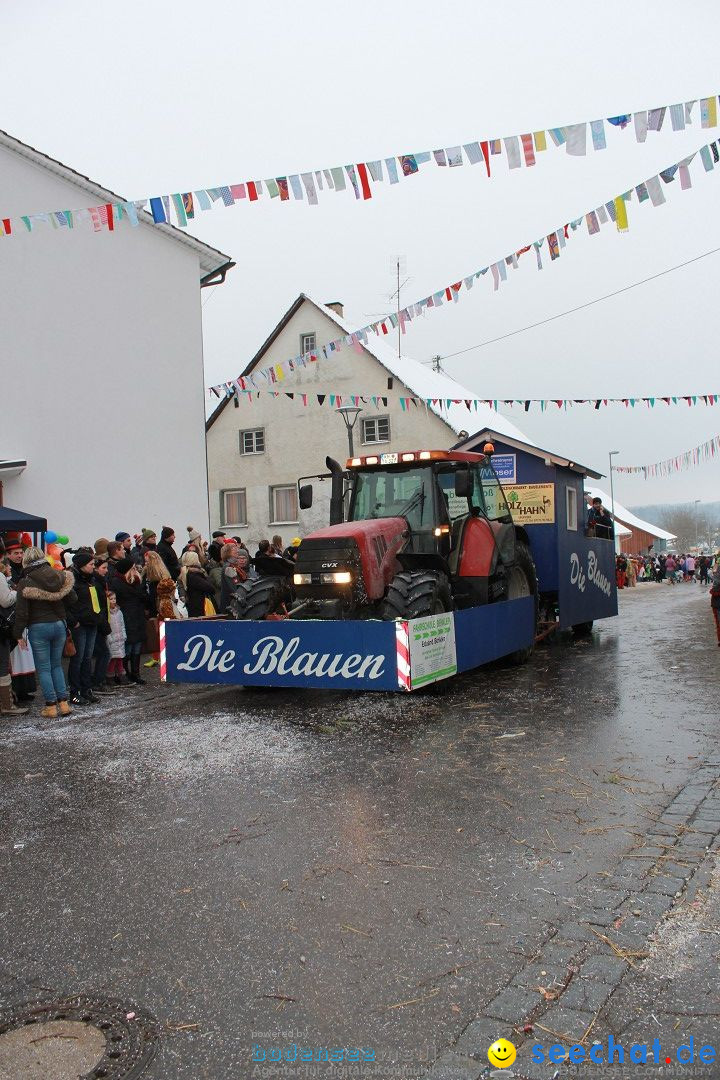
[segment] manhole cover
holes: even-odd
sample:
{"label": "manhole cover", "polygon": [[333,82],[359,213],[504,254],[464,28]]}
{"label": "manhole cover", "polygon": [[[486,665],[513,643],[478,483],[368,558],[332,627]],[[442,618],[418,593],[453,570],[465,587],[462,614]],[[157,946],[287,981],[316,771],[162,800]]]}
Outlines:
{"label": "manhole cover", "polygon": [[0,1080],[106,1080],[139,1077],[153,1057],[156,1049],[158,1032],[155,1020],[131,1003],[81,996],[57,1000],[44,999],[25,1003],[9,1012],[0,1012]]}

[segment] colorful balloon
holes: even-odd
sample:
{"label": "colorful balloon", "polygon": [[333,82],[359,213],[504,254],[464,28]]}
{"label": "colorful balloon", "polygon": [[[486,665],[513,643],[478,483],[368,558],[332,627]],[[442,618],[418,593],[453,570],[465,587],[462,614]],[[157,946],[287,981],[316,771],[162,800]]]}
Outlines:
{"label": "colorful balloon", "polygon": [[62,547],[57,543],[51,543],[47,545],[47,554],[54,559],[59,559],[62,553]]}
{"label": "colorful balloon", "polygon": [[56,542],[58,538],[57,534],[53,531],[46,531],[45,538],[46,544],[51,544]]}
{"label": "colorful balloon", "polygon": [[68,544],[69,540],[68,536],[64,535],[58,535],[56,539],[59,544],[64,546]]}

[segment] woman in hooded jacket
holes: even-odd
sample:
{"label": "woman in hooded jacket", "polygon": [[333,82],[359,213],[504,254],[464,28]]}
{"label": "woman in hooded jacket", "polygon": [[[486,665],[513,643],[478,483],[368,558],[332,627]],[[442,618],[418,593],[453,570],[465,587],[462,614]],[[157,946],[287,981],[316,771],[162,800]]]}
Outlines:
{"label": "woman in hooded jacket", "polygon": [[37,673],[45,699],[44,717],[55,718],[59,715],[69,715],[72,711],[68,703],[68,693],[62,666],[62,655],[67,633],[67,622],[69,611],[77,602],[72,572],[55,570],[48,563],[45,555],[38,547],[30,547],[23,555],[24,575],[17,585],[17,597],[13,636],[20,642],[26,628],[35,659]]}
{"label": "woman in hooded jacket", "polygon": [[188,617],[200,617],[205,615],[206,600],[214,601],[214,585],[201,565],[198,554],[194,551],[187,551],[181,558],[181,570],[179,579],[185,592]]}
{"label": "woman in hooded jacket", "polygon": [[150,598],[143,584],[140,572],[131,558],[125,558],[118,561],[112,583],[118,605],[123,615],[126,634],[126,653],[124,662],[128,684],[144,686],[146,681],[140,676],[140,661],[141,653],[146,637],[147,627],[146,620],[152,605]]}

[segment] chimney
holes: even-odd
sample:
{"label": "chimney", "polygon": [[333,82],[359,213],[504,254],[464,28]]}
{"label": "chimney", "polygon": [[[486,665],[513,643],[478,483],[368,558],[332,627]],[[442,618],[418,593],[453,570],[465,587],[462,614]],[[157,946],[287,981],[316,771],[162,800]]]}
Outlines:
{"label": "chimney", "polygon": [[344,318],[343,303],[340,301],[334,301],[330,302],[326,302],[325,306],[337,314],[340,318]]}

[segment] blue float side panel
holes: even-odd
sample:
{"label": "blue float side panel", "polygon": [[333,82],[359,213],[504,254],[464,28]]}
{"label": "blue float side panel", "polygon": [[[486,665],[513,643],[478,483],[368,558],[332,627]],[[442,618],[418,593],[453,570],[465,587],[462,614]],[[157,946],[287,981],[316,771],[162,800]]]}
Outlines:
{"label": "blue float side panel", "polygon": [[395,624],[381,621],[276,621],[192,620],[166,621],[165,626],[166,681],[207,684],[252,685],[363,690],[398,690]]}
{"label": "blue float side panel", "polygon": [[454,612],[458,671],[469,670],[531,645],[535,634],[535,601],[531,596],[518,599]]}
{"label": "blue float side panel", "polygon": [[610,617],[618,614],[614,545],[612,541],[585,537],[583,530],[573,534],[560,531],[558,557],[560,576],[558,595],[560,628],[565,629],[578,624]]}

